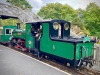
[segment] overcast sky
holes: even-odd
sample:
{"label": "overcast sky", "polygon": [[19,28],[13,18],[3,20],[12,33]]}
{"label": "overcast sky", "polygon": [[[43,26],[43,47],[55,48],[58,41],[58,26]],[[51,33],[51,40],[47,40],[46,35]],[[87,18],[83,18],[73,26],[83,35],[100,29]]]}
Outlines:
{"label": "overcast sky", "polygon": [[[94,2],[98,4],[99,6],[100,4],[100,0],[27,0],[31,5],[33,8],[34,9],[32,9],[34,13],[37,13],[41,7],[47,4],[48,3],[53,3],[58,2],[63,4],[67,4],[66,3],[71,6],[75,9],[80,8],[85,9],[87,5],[91,2]],[[5,3],[6,3],[6,0],[0,0],[0,2]]]}
{"label": "overcast sky", "polygon": [[67,4],[66,3],[73,7],[75,9],[79,8],[79,7],[83,9],[85,9],[87,5],[91,2],[94,2],[98,4],[99,6],[100,4],[100,0],[27,0],[33,7],[33,11],[36,12],[38,12],[41,7],[42,6],[46,5],[48,3],[53,3],[58,2],[63,4]]}

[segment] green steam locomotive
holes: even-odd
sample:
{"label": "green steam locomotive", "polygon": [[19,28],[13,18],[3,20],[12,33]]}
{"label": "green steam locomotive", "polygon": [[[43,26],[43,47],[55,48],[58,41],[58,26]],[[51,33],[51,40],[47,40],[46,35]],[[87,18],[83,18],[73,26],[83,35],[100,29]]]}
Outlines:
{"label": "green steam locomotive", "polygon": [[93,58],[94,46],[95,40],[91,40],[88,36],[80,38],[75,38],[71,36],[70,37],[70,33],[71,23],[67,21],[63,20],[47,20],[49,21],[44,21],[36,22],[26,23],[26,29],[24,30],[20,29],[20,25],[18,22],[17,28],[13,30],[12,35],[10,38],[9,46],[10,45],[11,45],[16,48],[21,49],[21,50],[30,52],[37,55],[39,59],[46,56],[51,58],[56,59],[67,64],[67,66],[78,67],[82,66],[84,63],[85,61],[85,63],[90,65],[91,67]]}

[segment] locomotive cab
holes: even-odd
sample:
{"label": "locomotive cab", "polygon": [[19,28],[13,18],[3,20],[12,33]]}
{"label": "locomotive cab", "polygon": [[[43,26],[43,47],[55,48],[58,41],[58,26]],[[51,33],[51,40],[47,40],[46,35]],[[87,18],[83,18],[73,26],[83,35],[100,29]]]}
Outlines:
{"label": "locomotive cab", "polygon": [[40,41],[41,36],[42,32],[42,26],[40,22],[35,22],[31,23],[27,23],[26,26],[26,46],[29,50],[29,52],[33,53],[37,53],[39,49]]}
{"label": "locomotive cab", "polygon": [[46,56],[45,55],[56,59],[68,64],[70,64],[70,66],[77,67],[77,66],[81,66],[82,63],[83,65],[83,62],[90,63],[91,65],[91,61],[93,58],[92,59],[93,53],[94,43],[95,41],[90,39],[88,36],[84,38],[74,38],[70,36],[70,33],[71,23],[67,21],[63,20],[48,20],[50,21],[45,21],[29,23],[26,24],[26,46],[29,50],[30,51],[34,51],[32,52],[37,53],[38,56],[42,55]]}
{"label": "locomotive cab", "polygon": [[78,66],[81,66],[83,63],[84,62],[92,64],[91,63],[93,62],[91,62],[93,58],[92,55],[93,57],[94,44],[95,40],[91,40],[88,36],[84,38],[75,38],[70,36],[70,30],[71,26],[70,22],[63,20],[51,20],[51,21],[43,23],[43,34],[40,40],[40,50],[41,50],[43,54],[48,54],[48,55],[58,59],[59,57],[59,60],[66,62],[67,64],[71,64],[69,65],[74,67]]}

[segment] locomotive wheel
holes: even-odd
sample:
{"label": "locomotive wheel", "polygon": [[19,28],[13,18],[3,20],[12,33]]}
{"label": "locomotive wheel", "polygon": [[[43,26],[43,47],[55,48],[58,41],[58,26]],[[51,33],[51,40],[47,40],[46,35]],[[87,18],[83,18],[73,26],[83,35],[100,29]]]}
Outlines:
{"label": "locomotive wheel", "polygon": [[16,39],[12,39],[9,44],[9,46],[14,47],[16,46],[15,42],[16,44]]}
{"label": "locomotive wheel", "polygon": [[11,48],[12,47],[14,47],[14,41],[13,43],[14,39],[13,39],[9,41],[7,45],[7,46]]}
{"label": "locomotive wheel", "polygon": [[11,48],[12,46],[10,42],[6,45]]}

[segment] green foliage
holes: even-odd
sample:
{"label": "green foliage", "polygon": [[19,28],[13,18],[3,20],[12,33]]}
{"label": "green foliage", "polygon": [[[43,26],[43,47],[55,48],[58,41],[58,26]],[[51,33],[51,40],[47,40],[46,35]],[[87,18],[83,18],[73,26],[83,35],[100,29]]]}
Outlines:
{"label": "green foliage", "polygon": [[100,8],[97,4],[93,3],[91,3],[85,8],[87,9],[83,11],[83,18],[86,25],[86,28],[89,29],[91,35],[98,36],[100,39],[100,33],[97,32],[100,32]]}
{"label": "green foliage", "polygon": [[99,39],[100,37],[100,32],[96,32],[96,35],[94,36],[98,36]]}
{"label": "green foliage", "polygon": [[11,25],[16,25],[17,20],[15,19],[9,18],[11,19],[3,19],[5,20],[0,19],[0,26]]}
{"label": "green foliage", "polygon": [[32,9],[32,6],[25,0],[7,0],[6,2],[10,3],[11,4],[19,7],[23,9],[30,8],[28,9]]}
{"label": "green foliage", "polygon": [[42,7],[38,13],[38,15],[44,18],[45,19],[51,18],[52,19],[61,19],[70,20],[70,21],[74,18],[72,17],[76,17],[77,16],[77,12],[70,6],[67,4],[62,5],[61,3],[49,3],[51,4],[47,4],[47,5]]}
{"label": "green foliage", "polygon": [[[17,26],[17,23],[20,22],[16,19],[11,18],[7,19],[0,19],[0,27],[3,26],[9,26],[10,25]],[[21,22],[20,21],[21,25],[20,23],[22,29],[25,29],[25,25]]]}

